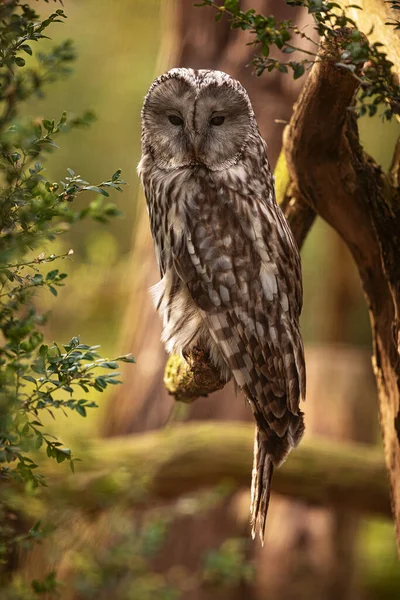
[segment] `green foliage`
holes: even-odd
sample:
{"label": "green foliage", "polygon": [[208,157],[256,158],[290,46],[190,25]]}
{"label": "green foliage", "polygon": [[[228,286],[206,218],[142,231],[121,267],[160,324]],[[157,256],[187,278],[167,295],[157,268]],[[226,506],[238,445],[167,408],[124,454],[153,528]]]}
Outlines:
{"label": "green foliage", "polygon": [[220,548],[211,551],[207,553],[204,559],[204,580],[217,587],[237,587],[243,581],[252,581],[255,575],[253,566],[246,561],[246,546],[249,541],[241,538],[229,538],[221,544]]}
{"label": "green foliage", "polygon": [[94,533],[96,543],[86,543],[70,552],[70,560],[67,568],[68,586],[75,590],[79,597],[88,600],[104,600],[112,596],[121,600],[177,600],[190,591],[201,587],[218,591],[232,589],[243,583],[253,581],[255,569],[248,559],[249,540],[242,538],[228,538],[218,547],[198,553],[197,562],[194,554],[190,566],[174,564],[160,572],[154,567],[154,563],[170,544],[175,534],[173,529],[178,521],[181,526],[189,515],[206,516],[209,508],[219,506],[222,498],[226,496],[226,491],[219,489],[214,490],[181,499],[176,503],[167,507],[146,510],[145,514],[136,514],[131,511],[123,512],[120,507],[106,513],[96,522],[88,521],[85,527],[81,522],[79,528],[80,533],[85,532],[85,538],[89,541]]}
{"label": "green foliage", "polygon": [[368,600],[378,598],[381,600],[394,600],[399,597],[400,583],[400,575],[398,557],[396,550],[396,546],[394,542],[393,525],[390,521],[374,519],[375,520],[366,520],[361,523],[360,533],[358,541],[359,550],[362,557],[363,587],[364,595]]}
{"label": "green foliage", "polygon": [[[95,402],[78,397],[94,389],[101,393],[110,385],[119,384],[118,374],[108,371],[118,369],[118,361],[133,362],[131,356],[122,356],[115,360],[110,361],[100,358],[96,351],[97,347],[81,344],[77,336],[61,348],[56,342],[50,346],[41,343],[42,335],[36,330],[34,318],[28,322],[14,319],[16,335],[0,351],[4,355],[5,368],[10,373],[1,373],[1,387],[4,398],[1,419],[2,423],[1,436],[0,459],[2,463],[16,463],[13,468],[2,466],[2,474],[15,478],[21,482],[30,482],[34,487],[44,483],[42,476],[35,471],[37,465],[26,453],[40,448],[44,445],[48,456],[59,462],[69,461],[70,467],[74,470],[74,462],[70,449],[62,447],[61,443],[42,430],[43,426],[39,416],[44,410],[53,416],[56,409],[75,411],[85,418],[88,409],[96,406]],[[57,277],[55,269],[46,275],[53,283]],[[20,337],[21,327],[24,333]],[[35,316],[31,309],[31,317]]]}
{"label": "green foliage", "polygon": [[102,544],[95,548],[86,547],[75,553],[72,558],[73,575],[72,579],[73,587],[81,598],[87,600],[104,600],[112,596],[123,600],[133,598],[137,600],[178,600],[180,595],[175,587],[165,576],[156,574],[153,570],[151,562],[156,555],[168,532],[169,519],[160,514],[152,514],[141,523],[132,514],[126,515],[114,514],[109,516],[111,528],[109,541],[103,540]]}
{"label": "green foliage", "polygon": [[[0,100],[4,110],[0,120],[0,125],[3,129],[17,113],[18,102],[27,99],[33,94],[41,94],[44,86],[49,82],[53,82],[69,73],[69,64],[75,57],[71,41],[67,41],[55,48],[48,54],[38,53],[36,57],[38,63],[34,68],[26,66],[26,57],[33,54],[32,45],[40,40],[47,38],[44,32],[53,23],[61,23],[66,17],[62,9],[58,9],[43,21],[40,21],[34,9],[27,4],[21,4],[21,0],[11,0],[0,5],[0,19],[2,24],[0,34],[0,73],[1,95]],[[21,67],[27,67],[21,71]]]}
{"label": "green foliage", "polygon": [[[121,192],[124,184],[119,170],[100,184],[92,185],[70,169],[62,182],[47,181],[42,161],[45,155],[58,147],[53,139],[72,128],[88,125],[93,119],[92,113],[70,117],[64,112],[58,122],[40,118],[20,118],[19,113],[20,104],[32,95],[42,95],[44,86],[68,75],[71,61],[75,58],[72,42],[68,41],[56,46],[48,53],[33,53],[33,45],[46,37],[49,25],[62,22],[66,17],[62,9],[58,9],[42,22],[32,7],[17,0],[0,4],[0,175],[0,432],[0,474],[3,480],[11,480],[34,488],[45,482],[32,455],[43,446],[49,457],[60,463],[66,461],[74,470],[74,459],[70,449],[64,447],[60,441],[44,431],[42,417],[46,412],[55,417],[55,410],[74,411],[85,418],[88,409],[96,406],[95,402],[84,396],[93,391],[102,392],[109,386],[119,383],[117,369],[120,362],[134,362],[130,354],[111,360],[100,358],[97,347],[81,343],[79,337],[73,337],[68,344],[45,344],[42,329],[48,316],[37,313],[34,296],[43,287],[56,297],[67,276],[61,269],[49,265],[57,260],[71,259],[72,250],[60,255],[47,252],[47,244],[69,229],[76,222],[89,218],[103,223],[120,214],[116,206],[108,198],[112,190]],[[47,592],[54,583],[50,575],[43,583],[34,582],[34,593]],[[95,193],[95,197],[88,204],[77,206],[78,197]],[[37,537],[37,529],[31,528],[29,539]],[[22,541],[17,535],[14,541]]]}
{"label": "green foliage", "polygon": [[73,588],[78,592],[79,597],[89,600],[103,600],[113,595],[122,600],[179,600],[187,589],[204,585],[210,590],[230,590],[245,582],[251,582],[254,578],[254,566],[248,562],[246,548],[249,542],[242,538],[229,538],[222,543],[220,547],[207,551],[191,569],[176,564],[162,574],[154,571],[153,562],[163,544],[167,539],[171,525],[171,520],[162,514],[150,514],[141,524],[131,515],[125,517],[113,515],[111,543],[104,542],[97,548],[79,550],[73,557],[74,574],[73,579]]}
{"label": "green foliage", "polygon": [[[337,65],[350,71],[360,81],[361,91],[359,98],[360,105],[357,111],[359,115],[367,114],[373,116],[380,105],[384,105],[383,116],[388,120],[395,114],[400,114],[400,87],[398,81],[391,72],[393,64],[382,49],[383,44],[369,42],[367,37],[360,32],[354,22],[337,2],[325,0],[286,0],[287,4],[294,7],[305,7],[314,19],[315,37],[320,36],[331,42],[332,53]],[[300,30],[291,20],[279,21],[274,15],[266,16],[259,14],[253,9],[241,11],[239,0],[226,0],[221,6],[212,0],[204,0],[199,6],[211,6],[217,10],[216,20],[219,21],[225,13],[230,17],[231,27],[249,31],[253,37],[251,44],[255,46],[257,53],[252,60],[257,75],[275,70],[285,73],[292,72],[294,79],[301,77],[315,62],[318,50],[318,45],[313,37]],[[284,60],[269,56],[272,49],[278,49],[282,54],[291,55],[295,50],[300,58],[295,60]],[[308,40],[315,48],[314,52],[301,48],[301,40]],[[395,0],[390,0],[391,8],[400,10],[400,3]],[[386,24],[399,29],[399,21],[394,20]],[[337,36],[346,27],[347,35]],[[352,4],[351,8],[360,8]]]}
{"label": "green foliage", "polygon": [[31,584],[33,592],[38,595],[51,593],[52,592],[56,592],[59,586],[58,582],[56,580],[56,575],[54,571],[52,571],[41,581],[34,579]]}

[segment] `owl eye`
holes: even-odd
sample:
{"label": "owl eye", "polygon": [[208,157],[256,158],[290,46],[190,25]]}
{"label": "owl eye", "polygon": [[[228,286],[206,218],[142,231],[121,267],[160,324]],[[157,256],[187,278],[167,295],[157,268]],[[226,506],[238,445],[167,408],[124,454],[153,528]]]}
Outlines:
{"label": "owl eye", "polygon": [[225,117],[223,116],[215,116],[210,120],[210,124],[214,126],[219,126],[223,124],[225,120]]}
{"label": "owl eye", "polygon": [[183,125],[183,119],[179,117],[176,115],[169,115],[168,118],[171,124],[172,124],[175,126],[179,126]]}

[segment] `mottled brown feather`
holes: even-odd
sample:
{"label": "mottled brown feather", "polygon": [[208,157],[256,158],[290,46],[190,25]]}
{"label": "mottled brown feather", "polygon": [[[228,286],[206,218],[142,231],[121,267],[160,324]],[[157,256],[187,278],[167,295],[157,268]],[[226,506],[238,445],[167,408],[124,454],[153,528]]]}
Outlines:
{"label": "mottled brown feather", "polygon": [[[153,237],[162,280],[153,292],[156,305],[164,321],[163,338],[169,351],[187,353],[192,346],[199,343],[209,348],[211,356],[227,380],[232,375],[250,403],[256,423],[251,511],[253,534],[258,530],[263,541],[273,468],[280,466],[291,449],[297,445],[304,431],[303,415],[299,408],[299,400],[305,396],[305,370],[303,345],[299,328],[299,320],[302,304],[302,287],[300,257],[289,227],[275,200],[273,180],[266,153],[266,145],[260,136],[248,96],[240,84],[221,72],[174,69],[154,82],[145,100],[142,115],[143,128],[142,139],[143,153],[139,171],[144,185]],[[226,115],[226,126],[212,130],[208,120],[213,104]],[[185,126],[179,134],[168,124],[166,111],[171,109],[180,113]]]}

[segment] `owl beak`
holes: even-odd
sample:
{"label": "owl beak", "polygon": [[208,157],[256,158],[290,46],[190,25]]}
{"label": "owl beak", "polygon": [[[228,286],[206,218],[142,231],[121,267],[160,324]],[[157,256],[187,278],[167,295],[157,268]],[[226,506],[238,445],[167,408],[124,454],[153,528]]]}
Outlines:
{"label": "owl beak", "polygon": [[193,157],[195,161],[195,162],[199,162],[200,154],[200,138],[199,134],[194,134],[192,143]]}

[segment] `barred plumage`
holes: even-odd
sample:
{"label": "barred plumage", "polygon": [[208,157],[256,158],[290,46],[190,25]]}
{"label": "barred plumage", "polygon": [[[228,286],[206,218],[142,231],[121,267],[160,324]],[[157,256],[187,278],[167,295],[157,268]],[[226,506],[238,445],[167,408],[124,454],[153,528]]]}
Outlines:
{"label": "barred plumage", "polygon": [[142,111],[142,157],[138,170],[144,186],[157,259],[162,279],[152,290],[155,305],[163,320],[163,340],[168,352],[185,354],[196,345],[208,348],[212,359],[227,381],[232,375],[250,403],[256,422],[251,508],[253,538],[257,529],[263,541],[273,467],[280,466],[291,449],[297,445],[304,431],[303,415],[299,408],[299,400],[305,396],[305,371],[303,345],[298,325],[302,302],[302,287],[300,257],[287,222],[276,202],[272,175],[266,153],[266,144],[260,135],[248,95],[241,84],[220,71],[173,69],[156,80],[149,89]]}

